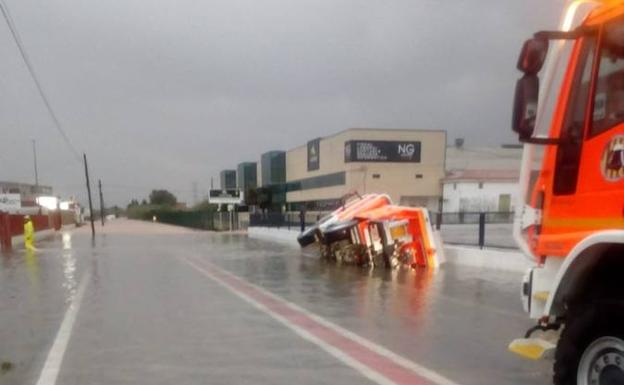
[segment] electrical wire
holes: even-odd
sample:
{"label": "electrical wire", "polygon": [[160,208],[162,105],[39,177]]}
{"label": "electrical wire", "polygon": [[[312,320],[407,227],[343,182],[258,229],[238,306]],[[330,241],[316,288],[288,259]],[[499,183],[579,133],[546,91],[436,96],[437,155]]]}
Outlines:
{"label": "electrical wire", "polygon": [[6,5],[3,0],[0,0],[0,8],[14,40],[25,64],[33,80],[43,102],[51,117],[55,127],[69,148],[76,158],[78,162],[82,162],[82,158],[80,154],[73,145],[63,128],[52,107],[35,71],[25,50],[20,37]]}

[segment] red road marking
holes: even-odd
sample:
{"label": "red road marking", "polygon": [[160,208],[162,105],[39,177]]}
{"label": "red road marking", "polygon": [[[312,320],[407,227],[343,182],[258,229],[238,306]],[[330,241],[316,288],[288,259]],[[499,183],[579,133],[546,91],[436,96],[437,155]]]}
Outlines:
{"label": "red road marking", "polygon": [[269,294],[263,290],[223,270],[211,263],[196,259],[196,263],[202,264],[202,270],[213,279],[217,280],[234,292],[241,294],[263,306],[270,312],[280,316],[289,322],[302,329],[348,356],[362,365],[386,378],[393,383],[398,384],[425,385],[454,384],[449,380],[440,376],[440,381],[433,381],[420,375],[412,368],[402,365],[397,361],[379,353],[358,341],[323,324],[301,311],[294,308],[286,301]]}

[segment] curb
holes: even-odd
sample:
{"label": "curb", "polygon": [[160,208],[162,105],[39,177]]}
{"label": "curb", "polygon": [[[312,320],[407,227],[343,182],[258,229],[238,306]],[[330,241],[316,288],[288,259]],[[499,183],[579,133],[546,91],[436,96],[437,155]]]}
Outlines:
{"label": "curb", "polygon": [[[490,248],[480,249],[476,247],[456,245],[444,245],[444,255],[446,263],[456,265],[515,272],[524,272],[534,264],[531,260],[518,250]],[[249,227],[247,233],[250,238],[272,241],[290,245],[300,248],[296,238],[299,233],[297,230],[292,230],[276,228],[256,227]]]}

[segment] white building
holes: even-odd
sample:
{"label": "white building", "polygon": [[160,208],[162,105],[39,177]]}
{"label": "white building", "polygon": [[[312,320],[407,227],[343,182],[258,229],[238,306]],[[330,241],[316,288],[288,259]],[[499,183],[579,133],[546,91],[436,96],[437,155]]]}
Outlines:
{"label": "white building", "polygon": [[519,187],[518,182],[520,165],[522,154],[522,146],[506,145],[495,147],[465,147],[462,139],[456,139],[454,146],[448,146],[446,150],[446,177],[441,181],[443,193],[443,211],[448,213],[457,212],[508,212],[513,211],[516,197]]}
{"label": "white building", "polygon": [[519,169],[477,170],[454,170],[447,173],[447,177],[443,181],[443,212],[509,212],[514,210],[514,204],[518,190]]}

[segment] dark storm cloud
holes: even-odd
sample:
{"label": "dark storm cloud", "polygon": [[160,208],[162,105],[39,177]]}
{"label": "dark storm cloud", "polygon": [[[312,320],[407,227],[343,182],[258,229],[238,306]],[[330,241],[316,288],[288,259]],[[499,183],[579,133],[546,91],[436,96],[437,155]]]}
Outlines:
{"label": "dark storm cloud", "polygon": [[[468,143],[496,144],[513,140],[509,130],[511,95],[516,77],[515,60],[522,40],[535,30],[556,27],[562,6],[562,1],[462,1],[262,0],[186,1],[129,0],[108,2],[7,0],[31,59],[67,132],[77,148],[88,153],[94,175],[103,178],[109,202],[122,203],[133,197],[144,197],[151,187],[165,187],[177,192],[183,200],[190,200],[193,180],[205,191],[220,169],[235,166],[239,161],[256,160],[263,151],[288,148],[349,127],[403,127],[447,129],[450,137],[464,136]],[[0,120],[9,139],[0,142],[0,179],[32,180],[30,138],[37,138],[42,182],[54,185],[61,194],[83,193],[81,169],[67,151],[51,123],[4,25],[0,27],[1,54],[0,71]]]}

